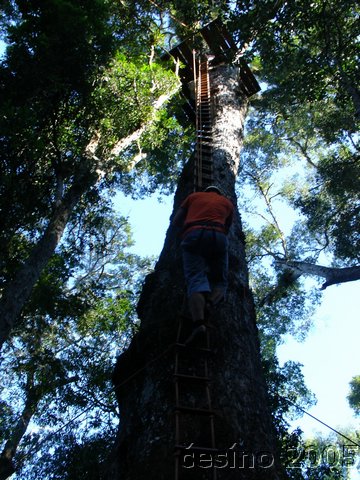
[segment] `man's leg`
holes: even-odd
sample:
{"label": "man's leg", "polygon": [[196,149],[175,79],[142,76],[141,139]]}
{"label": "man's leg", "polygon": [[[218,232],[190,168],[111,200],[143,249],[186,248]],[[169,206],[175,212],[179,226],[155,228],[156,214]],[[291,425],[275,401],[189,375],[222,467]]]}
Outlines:
{"label": "man's leg", "polygon": [[225,292],[225,288],[223,287],[215,286],[217,287],[214,287],[209,296],[208,301],[210,304],[210,305],[214,306],[218,304],[224,297]]}
{"label": "man's leg", "polygon": [[206,332],[205,319],[205,297],[203,293],[199,292],[195,292],[190,295],[188,303],[193,323],[193,329],[191,334],[185,342],[187,345],[192,343],[195,339],[199,338]]}
{"label": "man's leg", "polygon": [[201,252],[200,244],[201,236],[201,231],[196,231],[189,234],[189,239],[187,236],[182,243],[183,251],[183,264],[185,279],[187,285],[188,303],[191,316],[194,321],[204,321],[205,299],[205,295],[210,293],[210,287],[207,275],[207,264]]}
{"label": "man's leg", "polygon": [[189,308],[192,319],[195,322],[204,322],[205,302],[205,297],[203,293],[199,292],[195,292],[190,295],[189,300]]}
{"label": "man's leg", "polygon": [[185,343],[189,344],[197,337],[205,332],[206,328],[204,324],[205,314],[205,295],[210,293],[210,287],[207,276],[207,263],[202,254],[201,241],[203,237],[203,232],[199,230],[190,233],[182,242],[183,252],[183,262],[185,278],[188,292],[188,303],[191,316],[193,323],[193,329],[192,333]]}
{"label": "man's leg", "polygon": [[211,292],[207,299],[206,305],[206,309],[209,310],[221,302],[225,295],[227,287],[228,267],[228,257],[227,240],[226,236],[220,233],[216,232],[215,237],[214,253],[210,262],[210,274]]}

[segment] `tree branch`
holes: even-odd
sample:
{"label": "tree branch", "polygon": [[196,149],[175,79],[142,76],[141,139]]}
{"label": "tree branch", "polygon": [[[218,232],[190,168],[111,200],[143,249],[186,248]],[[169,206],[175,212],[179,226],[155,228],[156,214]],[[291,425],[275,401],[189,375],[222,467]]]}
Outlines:
{"label": "tree branch", "polygon": [[[161,95],[153,104],[153,110],[150,119],[143,124],[140,128],[136,130],[126,137],[119,140],[112,148],[108,156],[110,157],[115,157],[135,142],[138,142],[141,137],[153,122],[155,121],[157,112],[166,104],[179,89],[181,86],[181,81],[167,94]],[[86,154],[91,158],[93,158],[100,166],[101,162],[100,159],[96,156],[96,152],[101,140],[101,132],[96,131],[85,149]],[[134,168],[146,155],[140,151],[139,154],[134,157],[128,168],[130,170]],[[102,177],[106,174],[99,169],[97,172]]]}
{"label": "tree branch", "polygon": [[332,267],[327,267],[306,262],[296,261],[289,261],[277,258],[276,263],[292,270],[300,275],[312,275],[325,278],[325,282],[321,288],[323,290],[332,285],[359,280],[360,278],[360,266],[356,266],[340,268]]}
{"label": "tree branch", "polygon": [[[181,85],[179,81],[179,84],[166,95],[162,95],[154,102],[153,107],[153,111],[150,119],[146,122],[137,130],[127,137],[120,140],[114,145],[110,152],[110,156],[116,157],[124,150],[128,147],[133,143],[139,140],[140,138],[146,130],[154,121],[157,113],[169,100],[179,89]],[[130,164],[129,169],[133,169],[136,164],[142,157],[137,160],[138,161],[134,161]]]}

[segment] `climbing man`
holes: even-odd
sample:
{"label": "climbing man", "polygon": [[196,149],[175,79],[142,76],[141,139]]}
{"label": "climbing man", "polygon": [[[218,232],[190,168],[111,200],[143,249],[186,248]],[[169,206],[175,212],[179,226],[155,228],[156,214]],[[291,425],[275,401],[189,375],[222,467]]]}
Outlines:
{"label": "climbing man", "polygon": [[211,185],[202,192],[196,192],[191,194],[185,199],[176,213],[173,220],[174,225],[182,228],[182,242],[181,242],[185,279],[187,286],[189,308],[193,323],[193,332],[185,343],[190,343],[201,334],[206,332],[205,318],[206,312],[223,299],[227,286],[228,264],[228,242],[227,235],[232,222],[234,208],[232,202],[224,196],[217,186]]}

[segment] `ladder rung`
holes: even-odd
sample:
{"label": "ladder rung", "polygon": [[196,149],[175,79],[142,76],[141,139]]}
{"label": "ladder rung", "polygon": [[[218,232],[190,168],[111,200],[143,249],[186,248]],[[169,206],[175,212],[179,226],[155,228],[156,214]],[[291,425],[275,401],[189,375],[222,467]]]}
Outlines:
{"label": "ladder rung", "polygon": [[173,375],[175,377],[182,380],[192,382],[209,382],[211,378],[207,377],[199,376],[184,374],[177,373]]}
{"label": "ladder rung", "polygon": [[[210,169],[211,171],[213,168],[213,162],[208,160],[202,161],[204,159],[200,158],[201,162],[201,166],[205,169],[208,170]],[[210,158],[209,156],[208,158]]]}
{"label": "ladder rung", "polygon": [[185,413],[196,415],[212,416],[216,415],[216,414],[215,410],[208,409],[194,408],[196,407],[179,406],[179,405],[175,407],[175,410],[178,411]]}
{"label": "ladder rung", "polygon": [[176,343],[175,346],[182,349],[183,348],[188,350],[199,351],[203,353],[214,353],[214,351],[210,349],[206,348],[195,347],[190,345],[180,344],[182,343]]}
{"label": "ladder rung", "polygon": [[219,452],[220,450],[216,448],[207,447],[197,446],[191,446],[179,445],[175,445],[175,449],[180,450],[194,451],[203,452]]}

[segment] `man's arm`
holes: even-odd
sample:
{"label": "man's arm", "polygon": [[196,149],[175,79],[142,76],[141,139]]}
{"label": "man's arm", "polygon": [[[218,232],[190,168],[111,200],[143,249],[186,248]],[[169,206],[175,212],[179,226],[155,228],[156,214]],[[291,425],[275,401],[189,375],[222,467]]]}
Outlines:
{"label": "man's arm", "polygon": [[186,217],[186,209],[182,207],[180,207],[176,213],[174,217],[172,222],[173,224],[174,225],[178,227],[182,227],[185,219]]}
{"label": "man's arm", "polygon": [[233,221],[233,209],[231,213],[226,219],[225,222],[225,230],[226,234],[228,233]]}

